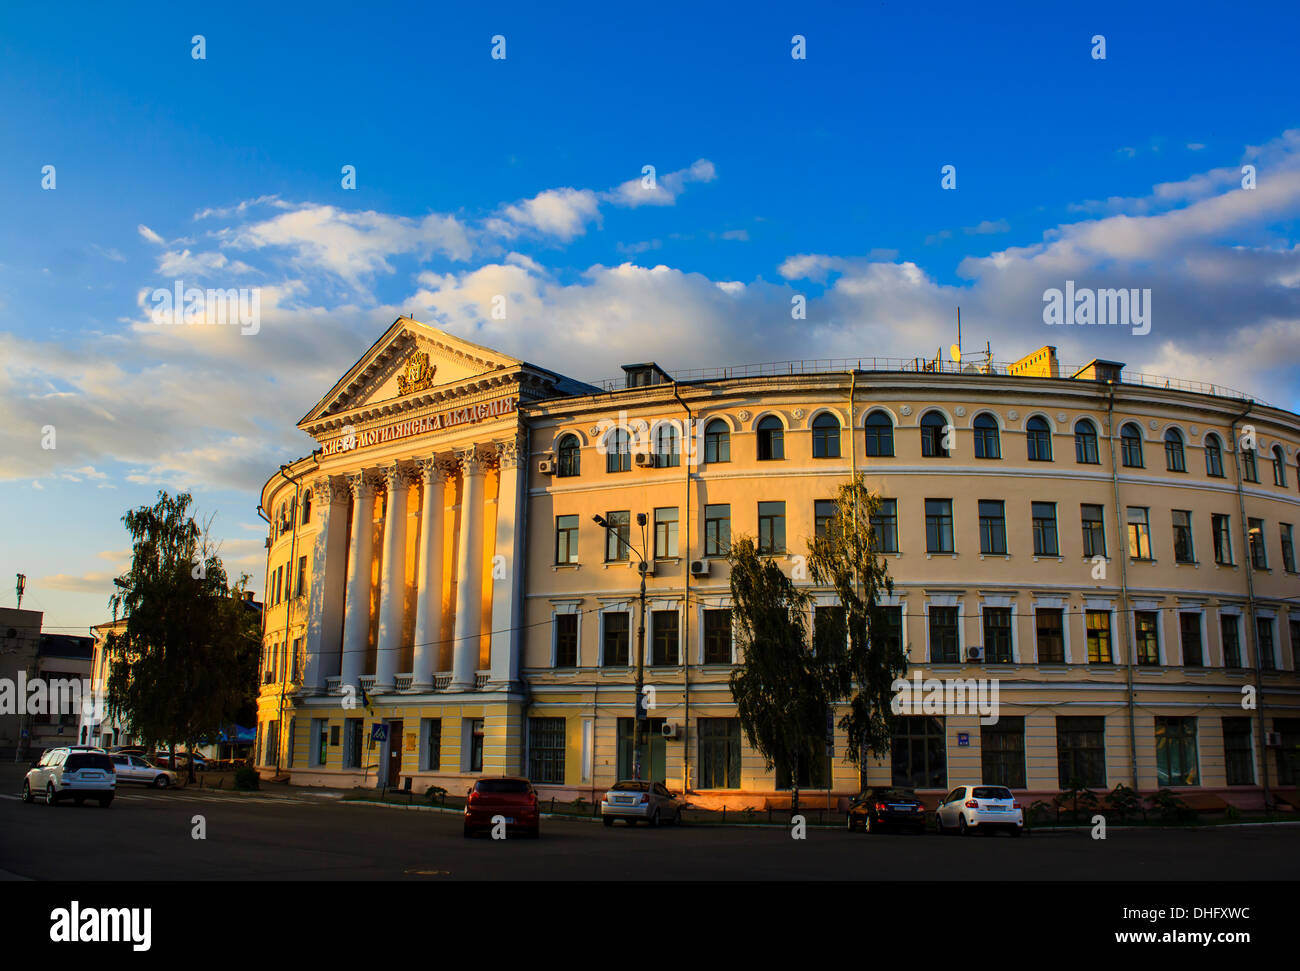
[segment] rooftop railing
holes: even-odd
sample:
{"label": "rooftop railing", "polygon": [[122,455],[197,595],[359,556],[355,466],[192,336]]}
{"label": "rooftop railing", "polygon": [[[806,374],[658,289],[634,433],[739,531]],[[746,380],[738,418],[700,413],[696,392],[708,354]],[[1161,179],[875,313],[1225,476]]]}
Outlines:
{"label": "rooftop railing", "polygon": [[[697,368],[666,372],[677,382],[690,382],[819,374],[856,370],[862,372],[963,374],[1011,376],[1011,363],[998,362],[974,364],[912,358],[864,357],[852,359],[819,359],[758,363],[726,367]],[[1120,384],[1190,392],[1240,400],[1252,400],[1267,407],[1267,402],[1225,385],[1136,372],[1122,371]],[[604,392],[626,390],[626,376],[585,382]],[[1058,377],[1068,379],[1087,365],[1058,364]],[[1017,377],[1037,377],[1037,375],[1020,375]]]}

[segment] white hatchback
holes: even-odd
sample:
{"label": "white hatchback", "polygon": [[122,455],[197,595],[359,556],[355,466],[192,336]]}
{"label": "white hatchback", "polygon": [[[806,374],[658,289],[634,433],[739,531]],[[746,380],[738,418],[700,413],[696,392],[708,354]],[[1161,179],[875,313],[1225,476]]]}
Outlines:
{"label": "white hatchback", "polygon": [[88,799],[95,799],[101,807],[108,807],[114,798],[116,785],[116,775],[112,758],[101,750],[82,747],[49,749],[29,770],[22,785],[22,798],[25,803],[42,797],[47,805],[54,806],[60,801],[71,798],[78,806]]}
{"label": "white hatchback", "polygon": [[1023,831],[1023,810],[1009,789],[1004,786],[959,786],[945,796],[935,812],[936,830],[942,835],[953,833],[965,835],[978,831],[993,833],[1005,829],[1013,836],[1019,837]]}

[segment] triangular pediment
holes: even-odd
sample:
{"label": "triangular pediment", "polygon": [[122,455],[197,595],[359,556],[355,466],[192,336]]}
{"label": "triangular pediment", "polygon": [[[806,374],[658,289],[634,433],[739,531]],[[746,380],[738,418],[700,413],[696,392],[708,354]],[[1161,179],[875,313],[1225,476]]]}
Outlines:
{"label": "triangular pediment", "polygon": [[399,317],[343,377],[297,424],[305,428],[333,416],[385,405],[400,406],[403,399],[419,400],[430,395],[438,395],[482,377],[520,368],[524,363],[516,358],[479,345],[408,317]]}

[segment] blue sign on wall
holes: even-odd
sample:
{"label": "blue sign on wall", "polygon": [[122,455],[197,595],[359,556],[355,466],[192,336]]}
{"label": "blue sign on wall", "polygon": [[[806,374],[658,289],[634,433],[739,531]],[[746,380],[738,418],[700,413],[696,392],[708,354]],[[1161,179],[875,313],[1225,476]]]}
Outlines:
{"label": "blue sign on wall", "polygon": [[957,742],[959,747],[965,747],[969,746],[969,733],[959,732],[957,735]]}
{"label": "blue sign on wall", "polygon": [[382,743],[387,741],[388,737],[388,724],[382,723],[375,723],[372,727],[370,741]]}

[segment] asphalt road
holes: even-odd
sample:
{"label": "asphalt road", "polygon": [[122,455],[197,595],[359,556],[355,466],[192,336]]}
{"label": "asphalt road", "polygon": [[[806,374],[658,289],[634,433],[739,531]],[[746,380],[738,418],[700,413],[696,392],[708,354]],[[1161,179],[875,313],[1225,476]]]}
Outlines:
{"label": "asphalt road", "polygon": [[[1081,833],[1038,834],[1027,838],[872,835],[812,827],[804,840],[792,839],[787,829],[758,827],[607,828],[592,822],[544,818],[542,839],[464,839],[459,815],[355,805],[305,794],[291,798],[122,787],[112,807],[24,804],[11,794],[0,794],[0,877],[24,879],[267,880],[649,879],[680,880],[864,879],[1205,880],[1293,880],[1300,862],[1300,827],[1239,828],[1189,831],[1111,829],[1108,840],[1096,841]],[[204,818],[207,839],[191,838],[197,814]]]}

